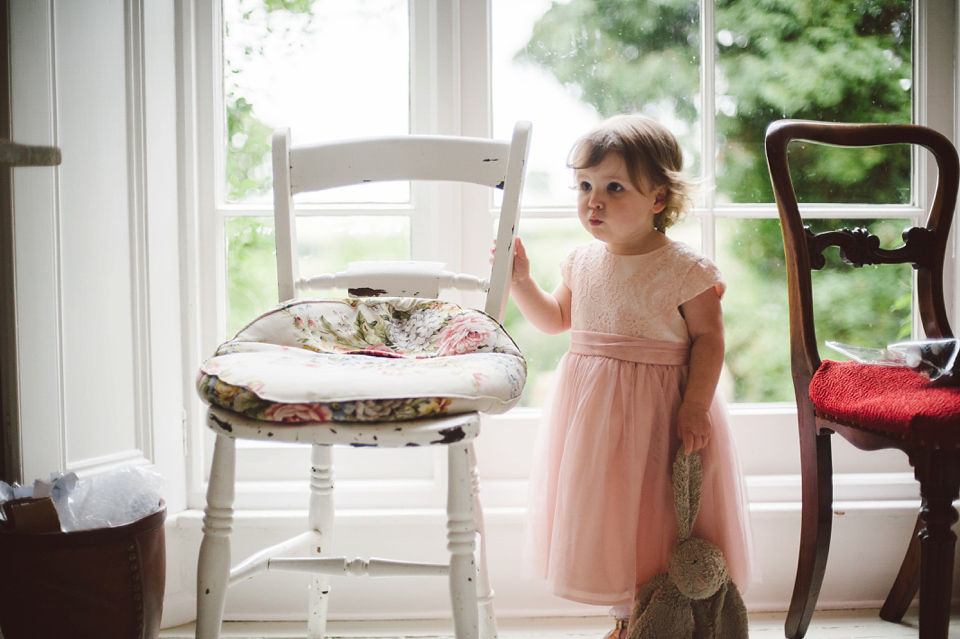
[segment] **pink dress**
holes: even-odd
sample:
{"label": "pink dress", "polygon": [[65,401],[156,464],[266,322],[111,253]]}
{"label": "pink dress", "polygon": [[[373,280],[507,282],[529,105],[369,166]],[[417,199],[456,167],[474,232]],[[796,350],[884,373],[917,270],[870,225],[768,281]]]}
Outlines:
{"label": "pink dress", "polygon": [[[685,245],[674,242],[645,255],[621,256],[609,253],[602,242],[591,242],[577,248],[560,263],[563,279],[572,292],[570,349],[560,362],[538,435],[530,488],[530,515],[526,532],[525,575],[547,579],[552,594],[587,604],[615,605],[632,602],[636,587],[667,568],[668,556],[678,537],[671,482],[672,462],[680,444],[675,423],[688,373],[689,336],[679,306],[713,286],[721,296],[726,287],[717,266]],[[724,553],[731,576],[742,592],[753,578],[752,544],[744,486],[722,399],[718,393],[710,410],[713,429],[709,443],[702,451],[704,477],[701,507],[693,534],[717,545]]]}

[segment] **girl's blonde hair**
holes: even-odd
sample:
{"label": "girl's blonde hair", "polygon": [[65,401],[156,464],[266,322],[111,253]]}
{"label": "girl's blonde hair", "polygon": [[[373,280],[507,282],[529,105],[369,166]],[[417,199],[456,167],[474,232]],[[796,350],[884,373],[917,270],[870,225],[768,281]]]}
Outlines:
{"label": "girl's blonde hair", "polygon": [[567,164],[572,170],[590,168],[599,165],[609,153],[617,153],[624,161],[634,186],[644,193],[644,180],[654,188],[666,186],[666,202],[664,210],[654,217],[654,227],[662,232],[680,220],[692,207],[692,193],[695,185],[682,173],[683,163],[681,148],[674,135],[660,123],[646,116],[622,114],[606,119],[578,140],[570,152]]}

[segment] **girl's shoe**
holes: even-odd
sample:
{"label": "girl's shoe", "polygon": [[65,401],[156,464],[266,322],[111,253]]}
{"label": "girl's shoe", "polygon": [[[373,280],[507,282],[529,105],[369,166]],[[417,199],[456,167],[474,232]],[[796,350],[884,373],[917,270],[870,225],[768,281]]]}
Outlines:
{"label": "girl's shoe", "polygon": [[629,621],[628,619],[617,619],[616,622],[615,628],[605,635],[604,639],[626,639],[627,628]]}

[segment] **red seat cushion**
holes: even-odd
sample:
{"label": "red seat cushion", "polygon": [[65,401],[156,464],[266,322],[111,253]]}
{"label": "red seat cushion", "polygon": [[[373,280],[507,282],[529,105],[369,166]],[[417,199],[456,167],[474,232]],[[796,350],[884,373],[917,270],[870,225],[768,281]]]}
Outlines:
{"label": "red seat cushion", "polygon": [[898,439],[915,442],[927,448],[960,448],[960,387],[933,387],[927,377],[909,368],[872,365],[850,361],[838,362],[826,360],[815,374],[810,385],[809,393],[818,414],[822,417],[857,428],[877,432]]}

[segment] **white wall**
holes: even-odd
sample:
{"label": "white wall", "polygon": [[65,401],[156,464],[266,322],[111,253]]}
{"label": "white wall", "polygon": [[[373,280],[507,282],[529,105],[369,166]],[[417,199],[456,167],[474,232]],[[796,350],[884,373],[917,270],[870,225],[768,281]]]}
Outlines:
{"label": "white wall", "polygon": [[[831,554],[818,606],[822,608],[879,607],[897,573],[917,512],[909,505],[874,507],[861,503],[848,507],[840,503],[844,515],[836,517]],[[392,556],[418,561],[442,561],[441,552],[445,546],[443,514],[439,511],[380,514],[344,512],[339,524],[334,551],[351,557]],[[521,511],[496,509],[487,512],[488,540],[497,550],[489,559],[498,617],[607,615],[607,608],[565,602],[549,594],[541,582],[520,580],[518,566],[523,516]],[[333,578],[329,612],[332,619],[388,619],[416,617],[449,618],[447,586],[443,579],[413,578],[405,580]],[[784,504],[779,507],[754,509],[752,517],[763,580],[746,591],[744,599],[750,611],[785,611],[791,593],[797,553],[800,516],[797,504]],[[226,619],[305,619],[308,579],[298,575],[266,573],[229,590]],[[234,553],[253,552],[262,541],[277,541],[302,531],[306,521],[305,513],[240,512],[233,540]],[[193,511],[179,520],[180,551],[185,559],[195,557],[199,547],[201,514]],[[180,577],[185,585],[193,579],[192,574]],[[173,609],[167,611],[170,623],[175,622]],[[862,543],[865,535],[871,540],[869,546]],[[955,578],[955,593],[960,586]]]}
{"label": "white wall", "polygon": [[13,0],[10,4],[12,112],[12,137],[16,142],[59,146],[63,160],[58,168],[16,169],[13,176],[15,270],[20,422],[19,439],[25,481],[59,471],[90,475],[125,464],[153,465],[167,477],[166,497],[171,512],[183,509],[182,385],[177,185],[175,41],[173,7],[163,0]]}

